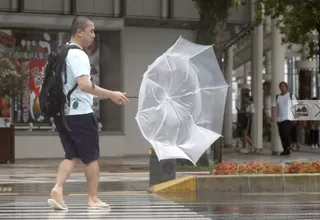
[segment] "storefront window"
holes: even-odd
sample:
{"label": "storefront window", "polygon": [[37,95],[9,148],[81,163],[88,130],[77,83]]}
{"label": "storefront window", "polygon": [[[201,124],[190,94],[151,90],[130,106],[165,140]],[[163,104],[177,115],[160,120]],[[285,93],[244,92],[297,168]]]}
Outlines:
{"label": "storefront window", "polygon": [[[51,122],[44,119],[40,112],[39,103],[39,97],[47,58],[49,53],[59,45],[69,40],[71,35],[67,32],[40,31],[38,30],[0,30],[0,58],[8,57],[16,67],[27,62],[29,77],[26,89],[22,97],[12,101],[10,108],[10,113],[9,118],[6,111],[0,111],[0,125],[2,125],[10,119],[17,129],[29,129],[36,130],[51,129]],[[113,58],[113,66],[121,64],[115,60],[120,59],[120,54],[111,54],[115,51],[120,51],[120,40],[118,45],[108,45],[110,40],[105,41],[100,38],[100,34],[98,32],[94,43],[89,47],[85,49],[89,57],[91,66],[91,75],[95,83],[103,87],[107,87],[111,82],[106,83],[106,80],[100,84],[101,78],[111,77],[108,75],[119,75],[119,77],[113,77],[113,89],[120,90],[121,81],[120,67],[114,69],[118,72],[111,72],[108,64],[112,63],[109,59]],[[102,126],[102,130],[115,130],[120,131],[122,128],[122,114],[114,114],[113,125],[108,124],[105,120],[106,116],[104,115],[111,111],[115,111],[115,107],[110,104],[102,104],[103,112],[101,115],[101,103],[106,101],[99,101],[96,97],[94,100],[93,109],[96,116],[101,122]],[[100,53],[109,55],[102,58]],[[104,77],[100,76],[103,71]],[[5,116],[1,112],[6,112]]]}

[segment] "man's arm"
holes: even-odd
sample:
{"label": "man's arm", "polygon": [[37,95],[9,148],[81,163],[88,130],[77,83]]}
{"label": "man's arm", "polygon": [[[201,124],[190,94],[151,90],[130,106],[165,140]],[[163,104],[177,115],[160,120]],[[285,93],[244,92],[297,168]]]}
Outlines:
{"label": "man's arm", "polygon": [[118,104],[127,104],[129,100],[125,97],[125,93],[104,89],[92,83],[90,79],[90,66],[89,61],[86,54],[84,53],[80,53],[75,56],[71,58],[70,57],[69,64],[71,66],[71,70],[73,74],[76,79],[79,89],[84,92],[88,93],[92,95],[106,99],[110,99],[114,102]]}
{"label": "man's arm", "polygon": [[275,97],[272,103],[272,121],[275,122],[276,122],[277,114],[278,109],[277,108],[276,97]]}
{"label": "man's arm", "polygon": [[109,98],[112,96],[112,91],[110,90],[104,89],[98,86],[93,84],[90,80],[89,76],[87,75],[82,75],[78,77],[77,76],[76,80],[78,84],[79,89],[82,91],[99,97],[108,99]]}
{"label": "man's arm", "polygon": [[272,107],[272,121],[275,122],[277,117],[277,107]]}
{"label": "man's arm", "polygon": [[295,95],[293,93],[292,96],[292,106],[294,106],[298,104],[298,101]]}
{"label": "man's arm", "polygon": [[128,102],[128,100],[125,95],[127,94],[125,93],[104,89],[96,85],[95,85],[90,81],[89,76],[85,75],[84,75],[77,77],[76,80],[78,84],[80,90],[87,93],[106,99],[110,99],[114,102],[118,104],[127,104]]}

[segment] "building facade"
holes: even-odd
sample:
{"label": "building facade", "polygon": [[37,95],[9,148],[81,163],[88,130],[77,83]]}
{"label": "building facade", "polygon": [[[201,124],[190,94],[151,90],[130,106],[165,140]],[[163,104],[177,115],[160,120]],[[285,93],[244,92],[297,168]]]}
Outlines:
{"label": "building facade", "polygon": [[[126,106],[120,107],[108,101],[96,101],[94,109],[102,124],[100,139],[102,157],[107,157],[133,155],[146,155],[150,146],[143,138],[134,118],[137,110],[138,94],[143,73],[149,65],[181,36],[191,41],[195,40],[194,24],[196,24],[199,16],[193,2],[182,0],[165,1],[159,0],[93,0],[89,1],[81,0],[2,0],[0,4],[0,56],[9,58],[14,62],[19,63],[28,62],[29,68],[29,85],[21,99],[12,103],[10,115],[16,127],[15,146],[15,158],[63,158],[63,151],[57,133],[53,131],[50,122],[43,121],[39,112],[38,99],[44,66],[49,52],[63,42],[69,40],[69,29],[74,15],[82,14],[92,17],[95,23],[97,39],[88,51],[92,67],[91,73],[96,83],[108,89],[126,91],[131,102]],[[2,121],[8,113],[1,115]]]}

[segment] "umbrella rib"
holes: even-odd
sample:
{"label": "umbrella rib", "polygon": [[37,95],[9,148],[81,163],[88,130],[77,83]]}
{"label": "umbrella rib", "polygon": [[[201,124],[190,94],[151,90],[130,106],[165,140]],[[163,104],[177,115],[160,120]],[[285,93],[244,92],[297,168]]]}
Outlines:
{"label": "umbrella rib", "polygon": [[[160,125],[156,131],[155,132],[153,136],[154,137],[157,135],[161,128],[164,122],[167,115],[167,111],[168,113],[167,108],[165,108],[165,110],[163,118]],[[167,105],[162,105],[165,106]]]}
{"label": "umbrella rib", "polygon": [[195,93],[199,91],[200,90],[216,90],[224,88],[229,87],[229,85],[222,85],[224,86],[210,87],[206,87],[200,88],[195,91]]}
{"label": "umbrella rib", "polygon": [[[191,58],[188,59],[191,59],[196,56],[210,48],[212,48],[213,51],[212,45],[213,47],[213,44],[209,46],[204,46],[203,50],[200,51],[196,53],[189,57]],[[213,54],[215,55],[214,52]]]}
{"label": "umbrella rib", "polygon": [[[173,69],[172,66],[168,60],[167,58],[166,61],[170,69],[171,73],[173,73]],[[168,93],[170,91],[172,86],[173,80],[172,76],[170,79],[170,85],[168,89]]]}
{"label": "umbrella rib", "polygon": [[170,93],[173,94],[182,86],[180,85],[183,85],[187,80],[188,76],[186,73],[186,76],[182,82]]}
{"label": "umbrella rib", "polygon": [[[178,135],[180,131],[180,124],[181,124],[179,119],[180,119],[179,115],[176,110],[174,106],[170,100],[169,103],[174,111],[176,116],[178,120],[177,120],[179,124],[178,129],[178,133],[177,131]],[[175,140],[175,145],[177,145],[177,137]]]}
{"label": "umbrella rib", "polygon": [[190,95],[193,95],[201,90],[216,90],[221,89],[229,86],[227,84],[226,86],[212,87],[208,87],[200,88],[196,90],[194,91],[196,92],[190,92],[177,96],[172,96],[170,97],[171,99],[180,98]]}

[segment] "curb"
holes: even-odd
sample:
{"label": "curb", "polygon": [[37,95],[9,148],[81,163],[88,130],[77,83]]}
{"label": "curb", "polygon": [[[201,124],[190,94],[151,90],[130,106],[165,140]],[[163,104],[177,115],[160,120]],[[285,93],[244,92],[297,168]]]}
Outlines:
{"label": "curb", "polygon": [[316,192],[320,191],[320,174],[275,174],[273,175],[241,175],[219,176],[201,176],[197,177],[197,191],[223,192],[256,193],[261,192]]}
{"label": "curb", "polygon": [[320,192],[320,174],[285,174],[251,175],[213,175],[187,176],[183,177],[156,185],[148,189],[148,192],[157,194],[162,193],[168,193],[197,192],[224,193],[228,192],[241,193],[262,193],[273,192],[277,193],[288,192]]}
{"label": "curb", "polygon": [[184,176],[179,178],[162,183],[155,185],[149,188],[147,191],[151,193],[170,193],[189,192],[196,192],[197,190],[197,180],[195,176]]}

